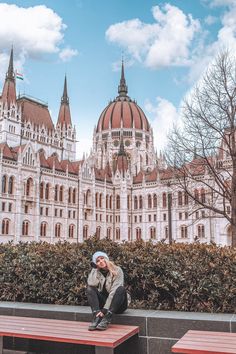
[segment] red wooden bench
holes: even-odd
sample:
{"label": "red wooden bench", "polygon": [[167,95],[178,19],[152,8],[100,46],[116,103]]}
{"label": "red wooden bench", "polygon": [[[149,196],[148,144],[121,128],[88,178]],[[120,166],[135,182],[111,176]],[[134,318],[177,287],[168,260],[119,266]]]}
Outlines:
{"label": "red wooden bench", "polygon": [[[12,316],[0,316],[0,354],[3,353],[3,336],[43,340],[58,342],[81,344],[95,346],[95,354],[113,354],[116,347],[135,335],[135,343],[138,339],[139,327],[135,326],[119,325],[112,324],[106,331],[88,331],[88,327],[89,323],[83,322],[35,318]],[[135,352],[137,353],[137,347]]]}
{"label": "red wooden bench", "polygon": [[236,354],[236,333],[220,332],[205,331],[201,331],[189,330],[172,348],[173,353],[204,354],[227,354],[231,353]]}

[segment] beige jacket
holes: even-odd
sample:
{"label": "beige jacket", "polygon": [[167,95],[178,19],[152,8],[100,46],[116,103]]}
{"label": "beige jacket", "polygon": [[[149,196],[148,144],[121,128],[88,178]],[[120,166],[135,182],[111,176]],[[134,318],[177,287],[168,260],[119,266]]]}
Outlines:
{"label": "beige jacket", "polygon": [[115,271],[116,269],[117,274],[115,275],[111,275],[109,271],[106,277],[97,269],[92,269],[88,277],[88,285],[91,286],[97,287],[100,292],[102,291],[105,282],[106,280],[106,284],[105,287],[109,295],[104,306],[104,308],[109,309],[113,297],[116,290],[119,286],[124,286],[124,275],[122,269],[118,266],[117,265]]}

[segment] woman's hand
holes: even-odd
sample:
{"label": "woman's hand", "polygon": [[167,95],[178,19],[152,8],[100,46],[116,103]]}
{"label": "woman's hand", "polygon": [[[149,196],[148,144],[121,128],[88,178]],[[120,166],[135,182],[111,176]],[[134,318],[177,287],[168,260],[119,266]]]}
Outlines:
{"label": "woman's hand", "polygon": [[104,317],[103,311],[102,313],[101,311],[97,313],[96,317]]}

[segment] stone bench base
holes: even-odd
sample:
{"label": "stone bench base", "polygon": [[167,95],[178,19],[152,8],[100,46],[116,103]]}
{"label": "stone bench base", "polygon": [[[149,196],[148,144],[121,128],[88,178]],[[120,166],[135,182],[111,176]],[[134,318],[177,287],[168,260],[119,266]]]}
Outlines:
{"label": "stone bench base", "polygon": [[[119,324],[139,326],[140,331],[139,348],[138,354],[170,354],[172,346],[189,330],[213,331],[226,332],[232,332],[236,333],[236,314],[205,313],[150,310],[136,310],[128,309],[124,314],[118,315],[114,315],[113,323]],[[91,319],[91,311],[89,307],[83,306],[78,306],[56,305],[9,302],[0,302],[0,315],[6,315],[58,319],[89,322]],[[18,339],[15,337],[15,346],[9,344],[4,347],[9,349],[14,348],[21,349],[24,353],[35,352],[38,346],[37,342],[31,350],[23,343],[18,343]],[[63,350],[63,346],[59,343],[57,349],[48,350],[48,352],[55,354],[66,354],[73,352],[68,347]],[[84,346],[79,353],[90,354]],[[46,352],[51,345],[49,342],[43,351]]]}

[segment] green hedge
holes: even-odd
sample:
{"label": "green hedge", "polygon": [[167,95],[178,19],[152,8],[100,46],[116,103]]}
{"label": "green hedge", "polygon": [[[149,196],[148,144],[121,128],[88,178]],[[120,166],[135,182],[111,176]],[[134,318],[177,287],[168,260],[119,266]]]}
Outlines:
{"label": "green hedge", "polygon": [[233,313],[236,307],[236,249],[211,245],[193,244],[189,245],[181,244],[166,245],[161,243],[154,245],[150,243],[139,242],[118,244],[107,240],[97,240],[93,238],[81,244],[58,243],[54,245],[46,243],[38,243],[0,244],[0,300],[58,304],[68,304],[87,305],[86,296],[86,281],[90,266],[91,255],[98,250],[106,251],[114,262],[122,267],[125,273],[126,282],[129,288],[132,298],[132,307],[136,308],[193,311]]}

